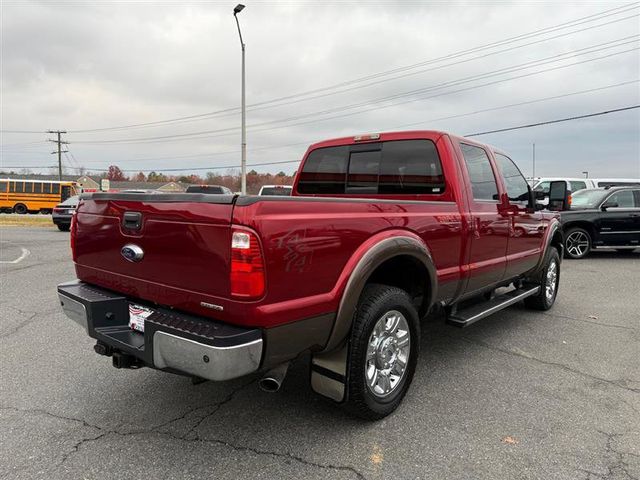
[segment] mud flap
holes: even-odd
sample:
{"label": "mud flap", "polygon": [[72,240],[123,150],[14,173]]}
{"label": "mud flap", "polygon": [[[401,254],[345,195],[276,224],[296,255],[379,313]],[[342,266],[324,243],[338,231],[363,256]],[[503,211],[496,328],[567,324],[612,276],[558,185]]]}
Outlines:
{"label": "mud flap", "polygon": [[346,400],[346,385],[347,365],[348,343],[347,342],[340,348],[327,353],[313,355],[311,363],[311,386],[314,392],[340,403]]}

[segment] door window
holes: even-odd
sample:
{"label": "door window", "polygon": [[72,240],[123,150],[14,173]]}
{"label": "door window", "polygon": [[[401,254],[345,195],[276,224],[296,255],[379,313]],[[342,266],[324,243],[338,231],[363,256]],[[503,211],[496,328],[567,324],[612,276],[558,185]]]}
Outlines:
{"label": "door window", "polygon": [[484,149],[476,146],[461,143],[460,145],[466,164],[472,186],[473,196],[475,200],[498,200],[498,193],[496,181],[489,158]]}
{"label": "door window", "polygon": [[570,188],[571,192],[575,192],[579,190],[586,189],[587,187],[586,182],[582,181],[571,181],[570,184]]}
{"label": "door window", "polygon": [[635,204],[633,192],[632,190],[627,190],[619,192],[613,194],[607,199],[605,203],[612,204],[617,204],[617,208],[633,208],[636,206]]}
{"label": "door window", "polygon": [[528,184],[518,168],[511,159],[504,155],[496,153],[495,156],[498,166],[503,176],[509,200],[513,202],[529,202],[529,191]]}

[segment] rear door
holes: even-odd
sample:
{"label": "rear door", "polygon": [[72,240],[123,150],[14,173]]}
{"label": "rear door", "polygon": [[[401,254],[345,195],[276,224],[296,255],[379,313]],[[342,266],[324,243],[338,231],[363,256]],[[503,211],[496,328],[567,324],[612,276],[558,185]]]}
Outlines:
{"label": "rear door", "polygon": [[511,222],[509,215],[506,210],[501,204],[500,195],[495,166],[490,159],[487,151],[479,146],[461,142],[459,146],[466,168],[470,214],[471,219],[470,226],[471,235],[470,246],[467,268],[469,277],[466,289],[466,294],[485,288],[502,280],[505,276],[507,247]]}
{"label": "rear door", "polygon": [[536,265],[539,258],[544,231],[543,214],[529,208],[529,191],[527,182],[514,162],[507,156],[499,153],[495,153],[496,162],[501,172],[506,191],[505,201],[510,219],[510,228],[507,252],[507,258],[506,277],[514,277],[528,271]]}

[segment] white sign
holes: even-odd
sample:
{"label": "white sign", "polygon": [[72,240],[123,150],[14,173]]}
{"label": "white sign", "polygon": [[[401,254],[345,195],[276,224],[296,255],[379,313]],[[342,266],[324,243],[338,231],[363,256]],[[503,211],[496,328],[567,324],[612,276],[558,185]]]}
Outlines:
{"label": "white sign", "polygon": [[109,179],[103,179],[105,178],[101,179],[101,183],[100,187],[101,191],[109,191],[110,189],[110,183]]}

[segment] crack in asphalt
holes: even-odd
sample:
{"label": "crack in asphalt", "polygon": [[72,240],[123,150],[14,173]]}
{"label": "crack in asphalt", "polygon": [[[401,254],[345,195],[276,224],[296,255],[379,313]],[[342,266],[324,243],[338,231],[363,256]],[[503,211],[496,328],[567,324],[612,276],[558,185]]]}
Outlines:
{"label": "crack in asphalt", "polygon": [[14,306],[10,305],[6,305],[6,307],[12,309],[22,316],[27,317],[23,322],[17,325],[11,330],[0,335],[0,339],[5,339],[9,337],[14,335],[30,324],[35,322],[37,318],[45,315],[49,315],[57,312],[59,310],[54,310],[42,312],[31,312],[22,310]]}
{"label": "crack in asphalt", "polygon": [[607,463],[607,472],[603,474],[589,470],[583,469],[577,469],[580,471],[587,474],[586,480],[591,480],[593,477],[604,480],[612,480],[619,472],[626,478],[630,480],[640,480],[629,472],[629,464],[623,459],[626,456],[640,457],[640,455],[628,452],[621,452],[613,447],[613,443],[616,438],[624,436],[626,433],[610,433],[599,430],[596,431],[607,438],[605,445],[605,452],[604,456]]}
{"label": "crack in asphalt", "polygon": [[640,393],[640,388],[635,388],[629,387],[624,384],[628,381],[624,379],[616,380],[611,380],[596,376],[573,368],[561,363],[548,361],[520,352],[494,346],[482,341],[463,336],[458,336],[446,335],[450,338],[481,346],[490,350],[496,351],[526,359],[535,362],[545,365],[556,367],[575,374],[600,382],[606,383],[624,390],[636,393]]}
{"label": "crack in asphalt", "polygon": [[621,329],[637,332],[640,329],[636,328],[617,324],[611,324],[600,322],[595,321],[588,319],[577,318],[565,315],[553,313],[545,312],[538,312],[543,315],[551,317],[560,318],[582,323],[587,323],[601,326],[605,327]]}
{"label": "crack in asphalt", "polygon": [[[263,456],[270,456],[295,461],[304,465],[317,468],[350,472],[359,479],[366,480],[365,476],[355,468],[350,466],[317,463],[292,453],[263,450],[243,445],[234,444],[221,439],[210,438],[201,438],[196,431],[200,425],[227,404],[231,402],[237,393],[251,385],[255,379],[234,389],[222,400],[212,405],[195,407],[179,416],[161,424],[146,428],[125,432],[100,426],[82,419],[53,413],[43,409],[22,409],[14,407],[0,407],[0,410],[8,410],[21,413],[46,415],[61,420],[78,423],[85,427],[97,430],[95,435],[85,436],[77,441],[70,450],[64,453],[56,466],[61,466],[71,457],[75,454],[86,444],[98,441],[112,435],[123,437],[138,435],[147,435],[154,434],[168,437],[178,441],[220,445],[241,452],[249,452]],[[161,429],[186,418],[201,409],[213,409],[198,419],[184,434],[180,435]]]}

